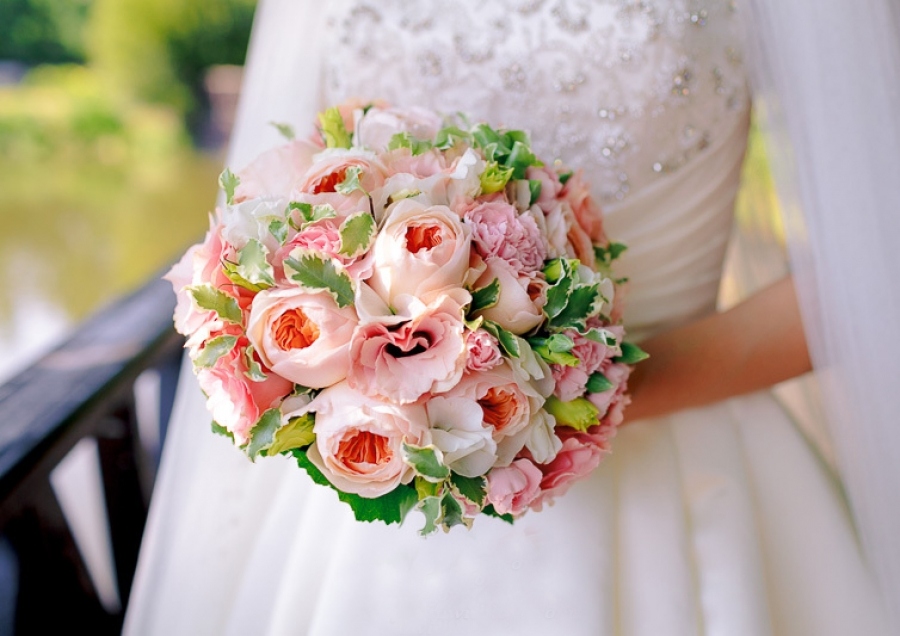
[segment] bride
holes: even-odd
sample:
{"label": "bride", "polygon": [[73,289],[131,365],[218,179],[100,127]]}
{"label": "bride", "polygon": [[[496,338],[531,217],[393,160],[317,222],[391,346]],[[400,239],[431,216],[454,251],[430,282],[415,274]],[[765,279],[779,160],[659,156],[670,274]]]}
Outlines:
{"label": "bride", "polygon": [[[754,2],[515,0],[442,2],[265,0],[259,10],[229,165],[239,167],[278,141],[268,122],[290,122],[300,131],[324,105],[357,96],[452,111],[531,131],[535,150],[583,169],[604,209],[610,235],[630,245],[620,271],[631,279],[625,321],[653,355],[633,383],[635,399],[609,459],[550,508],[511,525],[481,517],[473,529],[420,539],[413,516],[403,527],[359,524],[330,491],[315,485],[284,457],[251,464],[226,441],[210,434],[203,399],[186,369],[158,481],[126,624],[128,634],[724,634],[887,634],[900,589],[897,408],[900,371],[900,298],[889,274],[900,233],[898,194],[898,22],[886,3]],[[777,146],[794,251],[794,275],[725,314],[715,314],[716,296],[748,130],[750,94],[790,145]],[[837,479],[765,388],[810,367],[803,325],[819,372],[841,473]]]}

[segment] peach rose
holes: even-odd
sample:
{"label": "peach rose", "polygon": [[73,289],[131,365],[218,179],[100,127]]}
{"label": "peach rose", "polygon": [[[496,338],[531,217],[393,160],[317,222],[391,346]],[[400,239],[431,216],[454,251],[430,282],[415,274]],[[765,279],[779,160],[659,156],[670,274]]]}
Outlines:
{"label": "peach rose", "polygon": [[403,294],[413,295],[425,301],[449,287],[460,287],[469,267],[471,231],[452,210],[445,206],[426,206],[412,199],[404,199],[390,209],[383,227],[374,242],[374,272],[368,284],[392,307],[396,297]]}
{"label": "peach rose", "polygon": [[492,427],[492,435],[495,440],[499,441],[506,437],[514,436],[528,426],[534,412],[542,406],[543,398],[526,382],[521,382],[508,364],[504,363],[490,370],[474,373],[466,373],[455,387],[448,393],[446,397],[464,397],[477,402],[482,409],[484,424]]}
{"label": "peach rose", "polygon": [[403,459],[402,446],[404,442],[422,447],[431,443],[425,408],[420,405],[396,405],[363,395],[342,382],[324,390],[302,410],[315,412],[315,443],[309,448],[308,457],[334,486],[343,491],[357,494],[363,497],[374,498],[388,493],[402,483],[407,483],[413,478],[413,470]]}
{"label": "peach rose", "polygon": [[516,459],[508,467],[496,468],[487,475],[487,488],[486,499],[499,514],[510,514],[516,517],[524,513],[532,502],[540,494],[541,472],[529,459]]}
{"label": "peach rose", "polygon": [[360,170],[359,179],[361,187],[367,192],[371,192],[383,185],[386,176],[384,168],[374,155],[365,151],[338,149],[328,149],[316,156],[316,161],[307,172],[297,186],[299,192],[311,194],[320,194],[335,193],[337,187],[347,178],[349,169],[354,167]]}
{"label": "peach rose", "polygon": [[541,494],[532,504],[533,508],[540,511],[543,503],[551,503],[555,497],[563,495],[573,483],[589,475],[599,464],[602,458],[610,452],[610,440],[615,435],[614,427],[599,425],[591,427],[585,434],[568,427],[560,427],[558,434],[562,441],[562,447],[551,462],[537,466],[542,474],[540,485]]}
{"label": "peach rose", "polygon": [[327,387],[345,378],[350,364],[350,340],[357,323],[356,311],[351,307],[338,307],[331,295],[323,291],[311,293],[300,289],[275,287],[261,292],[254,298],[248,323],[247,335],[266,366],[287,379],[311,388]]}

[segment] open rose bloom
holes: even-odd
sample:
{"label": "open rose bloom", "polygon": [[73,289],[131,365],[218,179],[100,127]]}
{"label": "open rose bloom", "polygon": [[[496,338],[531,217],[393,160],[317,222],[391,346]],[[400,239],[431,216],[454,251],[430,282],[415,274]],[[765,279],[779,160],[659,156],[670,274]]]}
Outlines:
{"label": "open rose bloom", "polygon": [[582,176],[536,158],[522,131],[498,130],[484,124],[469,127],[429,111],[353,103],[322,112],[312,135],[266,152],[242,171],[222,173],[226,205],[215,213],[206,240],[191,249],[168,276],[178,296],[175,327],[187,337],[187,348],[215,421],[213,429],[229,438],[250,457],[291,454],[316,482],[334,487],[362,521],[400,522],[413,507],[425,514],[424,533],[470,523],[480,512],[511,521],[530,510],[540,510],[595,468],[607,453],[629,400],[626,385],[632,366],[646,355],[626,341],[610,265],[624,247],[607,240],[600,213]]}

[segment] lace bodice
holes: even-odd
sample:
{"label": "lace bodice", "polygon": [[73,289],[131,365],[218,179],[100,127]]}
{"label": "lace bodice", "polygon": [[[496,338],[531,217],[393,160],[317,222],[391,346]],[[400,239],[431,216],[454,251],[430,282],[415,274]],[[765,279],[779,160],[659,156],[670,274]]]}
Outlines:
{"label": "lace bodice", "polygon": [[380,98],[399,105],[421,105],[445,112],[463,111],[477,118],[528,131],[539,154],[584,170],[607,216],[610,235],[631,245],[619,269],[632,280],[625,314],[633,328],[646,333],[713,310],[746,136],[749,97],[741,59],[739,23],[734,2],[709,0],[595,1],[557,0],[466,0],[450,3],[433,0],[331,0],[328,8],[324,78],[325,99],[331,103],[351,98]]}
{"label": "lace bodice", "polygon": [[334,31],[328,56],[326,86],[331,101],[348,97],[383,98],[395,103],[427,105],[445,111],[460,110],[491,121],[528,130],[540,152],[589,171],[603,202],[614,202],[678,169],[732,127],[746,109],[747,99],[733,2],[661,1],[492,0],[488,2],[459,2],[383,0],[376,2],[334,0],[327,26]]}

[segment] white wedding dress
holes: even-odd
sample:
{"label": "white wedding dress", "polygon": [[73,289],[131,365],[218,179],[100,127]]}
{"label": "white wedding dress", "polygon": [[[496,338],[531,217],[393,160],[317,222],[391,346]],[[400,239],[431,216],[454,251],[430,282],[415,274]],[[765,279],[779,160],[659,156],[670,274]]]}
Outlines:
{"label": "white wedding dress", "polygon": [[[780,635],[879,635],[888,633],[878,591],[864,559],[839,483],[767,391],[625,427],[599,470],[542,513],[531,513],[513,526],[484,517],[472,529],[421,539],[417,512],[401,528],[357,523],[332,491],[315,485],[285,457],[250,463],[224,439],[210,434],[202,397],[186,374],[167,444],[126,626],[128,634],[353,634]],[[748,130],[750,97],[734,3],[713,1],[580,2],[561,0],[362,1],[331,0],[316,24],[283,24],[268,33],[304,59],[279,71],[258,63],[246,87],[251,92],[265,74],[305,72],[283,91],[304,96],[268,109],[255,97],[259,113],[244,108],[241,121],[287,119],[300,130],[311,123],[311,108],[351,97],[378,98],[402,105],[420,104],[530,131],[537,153],[583,169],[605,211],[609,235],[630,245],[619,270],[630,279],[625,320],[632,334],[645,335],[713,313]],[[237,168],[275,139],[265,134],[244,135],[236,149]],[[309,34],[299,45],[287,40]]]}

